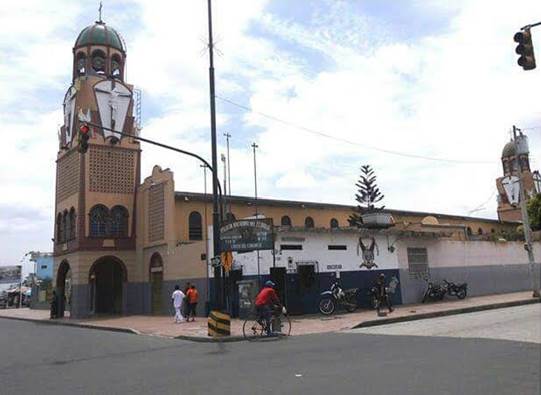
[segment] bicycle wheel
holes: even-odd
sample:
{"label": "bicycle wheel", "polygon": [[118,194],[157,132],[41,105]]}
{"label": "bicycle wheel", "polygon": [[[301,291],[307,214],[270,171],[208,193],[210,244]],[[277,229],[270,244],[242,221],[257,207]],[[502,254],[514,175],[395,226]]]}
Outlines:
{"label": "bicycle wheel", "polygon": [[256,340],[261,338],[266,335],[264,326],[260,323],[256,317],[251,317],[244,321],[243,328],[243,335],[245,339],[250,340]]}
{"label": "bicycle wheel", "polygon": [[273,328],[273,333],[276,333],[283,336],[290,336],[291,332],[291,322],[288,316],[283,314],[280,314],[279,318],[280,324],[280,326],[279,330]]}

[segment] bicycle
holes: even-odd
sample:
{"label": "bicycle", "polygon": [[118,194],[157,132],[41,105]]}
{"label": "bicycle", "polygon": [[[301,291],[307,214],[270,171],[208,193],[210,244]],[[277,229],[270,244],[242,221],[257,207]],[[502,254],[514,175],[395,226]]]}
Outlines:
{"label": "bicycle", "polygon": [[291,322],[284,307],[277,309],[273,309],[273,313],[271,321],[271,335],[267,335],[267,324],[265,320],[260,317],[254,312],[244,321],[243,328],[243,334],[244,338],[251,341],[275,337],[280,337],[289,336],[291,332]]}

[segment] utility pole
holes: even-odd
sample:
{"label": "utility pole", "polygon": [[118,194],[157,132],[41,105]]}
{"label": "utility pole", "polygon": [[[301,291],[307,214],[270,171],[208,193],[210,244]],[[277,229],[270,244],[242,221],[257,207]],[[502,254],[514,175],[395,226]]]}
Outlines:
{"label": "utility pole", "polygon": [[[208,44],[209,52],[209,84],[210,104],[211,126],[211,142],[213,177],[212,185],[213,201],[213,256],[216,257],[220,256],[220,226],[221,224],[219,212],[218,189],[217,160],[217,148],[216,125],[215,91],[214,59],[213,54],[214,48],[212,26],[212,9],[211,0],[208,0],[208,26],[209,40]],[[219,266],[214,268],[214,274],[215,290],[214,297],[215,305],[220,308],[224,308],[225,296],[225,291],[224,282],[222,277],[225,271]]]}
{"label": "utility pole", "polygon": [[[229,139],[232,138],[230,134],[226,132],[224,135],[226,137],[227,147],[227,173],[228,185],[229,197],[231,197],[231,184],[230,163],[230,158]],[[231,212],[231,199],[229,199],[229,212]]]}
{"label": "utility pole", "polygon": [[205,200],[204,207],[204,214],[205,236],[205,242],[206,264],[206,294],[207,306],[209,302],[209,289],[210,291],[209,272],[210,268],[209,263],[209,256],[208,239],[209,241],[208,232],[207,206],[207,172],[208,166],[205,164],[201,164],[200,167],[203,168],[204,180],[204,196]]}
{"label": "utility pole", "polygon": [[223,164],[223,182],[224,188],[223,201],[222,203],[224,207],[224,219],[227,220],[227,211],[228,213],[227,204],[227,164],[226,157],[222,152],[221,156],[221,160]]}
{"label": "utility pole", "polygon": [[519,181],[520,195],[520,199],[519,199],[523,225],[525,241],[525,245],[524,246],[528,254],[529,266],[533,296],[534,297],[540,297],[540,291],[539,278],[536,272],[535,257],[534,259],[533,248],[531,238],[531,231],[528,213],[527,210],[527,196],[526,196],[519,157],[520,152],[517,140],[517,131],[521,131],[513,124],[513,139],[515,150],[515,168]]}
{"label": "utility pole", "polygon": [[[257,200],[258,196],[257,185],[257,169],[256,154],[256,150],[258,146],[255,142],[250,146],[253,148],[254,168],[254,195],[255,213],[256,221],[258,218],[258,209]],[[257,264],[258,280],[258,284],[261,289],[260,265],[260,254],[258,249],[257,252]]]}

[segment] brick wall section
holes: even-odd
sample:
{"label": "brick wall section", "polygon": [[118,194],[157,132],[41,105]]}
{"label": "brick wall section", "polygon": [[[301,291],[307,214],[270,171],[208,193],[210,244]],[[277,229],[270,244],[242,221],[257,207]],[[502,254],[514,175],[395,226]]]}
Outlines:
{"label": "brick wall section", "polygon": [[164,239],[164,190],[164,184],[160,184],[151,187],[149,191],[148,223],[148,237],[150,242],[156,241]]}
{"label": "brick wall section", "polygon": [[89,173],[89,191],[95,192],[129,194],[134,192],[135,186],[135,175],[134,171],[135,167],[135,152],[130,150],[125,150],[112,147],[107,147],[93,146],[90,150]]}
{"label": "brick wall section", "polygon": [[56,198],[59,202],[76,193],[79,191],[80,154],[77,151],[73,150],[58,160],[57,167],[57,183]]}

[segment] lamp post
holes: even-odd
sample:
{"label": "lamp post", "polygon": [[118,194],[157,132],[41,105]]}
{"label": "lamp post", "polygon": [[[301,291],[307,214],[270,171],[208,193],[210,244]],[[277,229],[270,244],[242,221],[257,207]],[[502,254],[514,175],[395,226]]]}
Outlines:
{"label": "lamp post", "polygon": [[209,240],[208,235],[208,231],[207,208],[207,172],[208,166],[205,164],[201,164],[200,167],[203,168],[204,180],[204,193],[205,197],[204,210],[205,237],[205,246],[206,268],[206,293],[207,307],[209,303],[209,291],[210,287],[209,280],[209,258],[208,253],[209,255],[208,240]]}
{"label": "lamp post", "polygon": [[[256,149],[260,147],[254,142],[251,146],[253,150],[254,168],[254,195],[255,209],[255,213],[256,221],[258,218],[258,212],[257,199],[258,195],[257,184],[257,170],[256,153]],[[260,288],[261,286],[260,267],[260,257],[259,250],[257,250],[257,266],[258,284]]]}
{"label": "lamp post", "polygon": [[[228,133],[224,133],[225,138],[226,136],[227,150],[227,171],[228,187],[228,191],[230,198],[231,196],[231,184],[230,163],[230,157],[229,140],[232,136]],[[231,199],[229,199],[229,212],[231,212]]]}
{"label": "lamp post", "polygon": [[[208,0],[208,28],[209,40],[208,44],[209,54],[209,85],[210,107],[211,135],[212,169],[213,168],[212,186],[213,200],[213,257],[220,256],[220,222],[218,194],[217,156],[216,118],[215,103],[215,83],[214,62],[213,49],[214,51],[212,24],[212,11],[211,0]],[[219,266],[214,268],[215,294],[215,303],[218,308],[223,308],[225,303],[224,271]]]}

